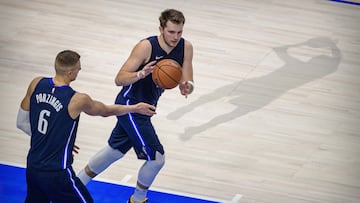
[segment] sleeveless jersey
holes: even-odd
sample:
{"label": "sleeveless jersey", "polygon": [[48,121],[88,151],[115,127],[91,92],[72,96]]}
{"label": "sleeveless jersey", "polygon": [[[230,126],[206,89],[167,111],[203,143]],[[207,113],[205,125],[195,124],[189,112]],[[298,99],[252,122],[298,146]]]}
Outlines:
{"label": "sleeveless jersey", "polygon": [[[148,76],[128,86],[124,86],[118,95],[115,103],[120,104],[124,104],[124,99],[126,100],[130,99],[132,104],[140,102],[145,102],[153,105],[157,105],[159,98],[164,91],[164,89],[156,86],[152,79],[152,74],[149,74]],[[182,67],[184,56],[184,45],[185,41],[182,37],[176,47],[168,54],[160,47],[157,36],[151,36],[146,39],[150,41],[152,48],[150,59],[149,61],[158,61],[164,59],[172,59],[178,62]],[[141,65],[137,71],[143,69],[144,65]]]}
{"label": "sleeveless jersey", "polygon": [[30,121],[32,134],[30,148],[27,159],[27,165],[30,167],[42,170],[60,170],[68,168],[73,162],[72,152],[76,136],[79,119],[79,115],[75,120],[71,118],[68,112],[68,105],[75,92],[70,86],[55,86],[53,82],[52,78],[43,78],[38,82],[30,99]]}

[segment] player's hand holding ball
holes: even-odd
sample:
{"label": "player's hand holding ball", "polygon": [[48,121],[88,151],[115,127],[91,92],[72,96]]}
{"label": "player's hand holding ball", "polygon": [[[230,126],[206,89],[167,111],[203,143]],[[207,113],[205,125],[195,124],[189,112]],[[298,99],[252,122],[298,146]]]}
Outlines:
{"label": "player's hand holding ball", "polygon": [[136,72],[137,76],[137,77],[139,80],[144,78],[151,73],[154,67],[154,65],[156,62],[157,61],[153,61],[149,62],[149,63],[145,65],[143,69]]}

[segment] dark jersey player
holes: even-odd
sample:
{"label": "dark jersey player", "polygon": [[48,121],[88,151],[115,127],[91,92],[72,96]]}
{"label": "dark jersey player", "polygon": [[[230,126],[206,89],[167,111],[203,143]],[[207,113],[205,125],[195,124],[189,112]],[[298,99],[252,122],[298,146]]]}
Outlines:
{"label": "dark jersey player", "polygon": [[[116,99],[116,104],[129,105],[137,104],[139,102],[144,102],[156,105],[160,97],[164,90],[156,86],[152,79],[151,72],[154,65],[157,61],[168,58],[176,60],[182,67],[183,76],[179,86],[181,95],[186,96],[192,92],[194,87],[192,62],[193,54],[193,49],[191,43],[182,37],[185,20],[184,15],[179,11],[172,9],[167,9],[161,13],[160,18],[159,36],[153,36],[140,41],[133,49],[129,57],[119,71],[115,79],[116,85],[123,87]],[[132,147],[137,155],[138,159],[144,159],[145,161],[138,174],[137,184],[134,192],[127,202],[132,203],[142,203],[147,202],[147,192],[153,181],[165,162],[165,154],[164,149],[151,122],[151,116],[141,115],[134,113],[128,113],[127,115],[117,116],[118,120],[114,128],[108,141],[108,145],[101,150],[90,159],[88,165],[79,173],[79,177],[84,185],[114,162],[123,157]]]}
{"label": "dark jersey player", "polygon": [[143,103],[139,103],[135,105],[106,105],[98,101],[93,100],[86,94],[77,92],[69,86],[71,82],[75,80],[81,68],[80,61],[80,55],[74,51],[66,50],[59,53],[55,60],[55,77],[38,77],[32,80],[29,86],[26,94],[21,103],[17,118],[17,127],[26,133],[31,136],[31,140],[30,149],[27,158],[26,178],[27,184],[27,194],[25,202],[41,203],[58,202],[94,202],[87,189],[76,176],[72,168],[73,159],[72,152],[73,151],[81,111],[89,115],[100,116],[122,115],[130,112],[144,114],[148,116],[154,115],[155,106]]}

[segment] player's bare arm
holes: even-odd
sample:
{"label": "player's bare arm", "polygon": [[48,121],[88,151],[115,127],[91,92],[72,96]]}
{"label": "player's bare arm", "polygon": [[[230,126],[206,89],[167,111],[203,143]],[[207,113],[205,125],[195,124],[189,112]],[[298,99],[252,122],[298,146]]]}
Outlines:
{"label": "player's bare arm", "polygon": [[115,82],[117,86],[124,86],[129,85],[145,77],[150,74],[152,70],[155,63],[155,61],[148,63],[142,70],[138,71],[136,70],[139,66],[148,62],[150,57],[151,51],[151,45],[149,41],[147,40],[142,40],[135,46],[131,52],[129,57],[123,65],[119,71],[115,79]]}
{"label": "player's bare arm", "polygon": [[30,117],[30,98],[37,84],[42,77],[36,77],[38,78],[34,78],[29,85],[26,93],[24,97],[21,102],[19,110],[17,115],[17,119],[16,124],[17,128],[21,130],[27,134],[27,135],[31,136]]}
{"label": "player's bare arm", "polygon": [[25,96],[21,102],[21,105],[20,105],[22,109],[26,111],[30,111],[30,98],[33,92],[34,91],[37,84],[40,80],[43,77],[37,77],[35,78],[31,81],[29,85]]}
{"label": "player's bare arm", "polygon": [[192,44],[188,41],[187,40],[185,41],[184,58],[182,70],[182,78],[181,82],[179,86],[181,94],[186,96],[192,93],[193,89],[194,89],[193,74],[193,68],[192,64],[193,54],[193,48]]}
{"label": "player's bare arm", "polygon": [[133,105],[106,105],[102,102],[91,99],[89,95],[82,93],[76,93],[71,100],[69,106],[69,113],[72,118],[76,118],[82,112],[92,116],[101,116],[106,117],[115,115],[120,116],[118,115],[123,115],[127,113],[138,113],[150,116],[156,114],[155,110],[155,106],[144,103],[141,103]]}

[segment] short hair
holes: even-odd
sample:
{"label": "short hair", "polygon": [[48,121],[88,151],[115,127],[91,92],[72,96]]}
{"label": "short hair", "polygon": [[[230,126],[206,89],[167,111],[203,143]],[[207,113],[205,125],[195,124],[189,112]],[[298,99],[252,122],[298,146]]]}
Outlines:
{"label": "short hair", "polygon": [[70,69],[75,66],[78,62],[80,58],[80,56],[77,52],[69,50],[65,50],[58,53],[55,60],[55,67],[56,73],[61,74],[62,74]]}
{"label": "short hair", "polygon": [[166,27],[166,23],[169,21],[176,24],[185,24],[185,18],[182,12],[174,9],[165,9],[161,14],[159,18],[160,24],[161,27],[164,28]]}

